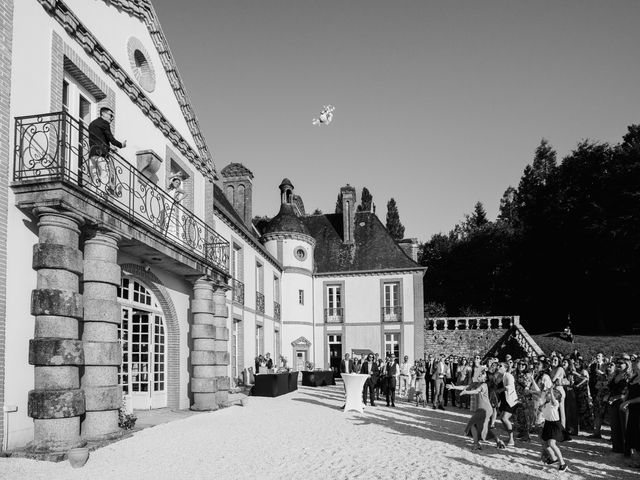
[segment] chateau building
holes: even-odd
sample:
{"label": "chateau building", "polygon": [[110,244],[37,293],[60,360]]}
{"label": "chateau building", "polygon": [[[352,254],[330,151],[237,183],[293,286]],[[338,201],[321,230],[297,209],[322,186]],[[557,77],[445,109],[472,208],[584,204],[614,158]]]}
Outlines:
{"label": "chateau building", "polygon": [[[237,162],[217,171],[152,5],[148,0],[0,0],[1,32],[0,149],[0,389],[2,450],[26,447],[36,452],[62,452],[87,441],[119,436],[118,411],[123,404],[134,409],[159,408],[213,410],[229,404],[229,391],[245,379],[257,354],[270,352],[277,363],[282,354],[293,368],[303,368],[308,361],[322,368],[336,367],[342,354],[367,350],[419,357],[423,356],[422,269],[416,262],[416,241],[394,242],[373,212],[356,212],[356,189],[343,187],[343,214],[307,215],[289,179],[280,184],[281,210],[260,230],[252,222],[252,172]],[[87,125],[100,116],[102,106],[113,110],[112,133],[127,146],[106,155],[96,154]]]}

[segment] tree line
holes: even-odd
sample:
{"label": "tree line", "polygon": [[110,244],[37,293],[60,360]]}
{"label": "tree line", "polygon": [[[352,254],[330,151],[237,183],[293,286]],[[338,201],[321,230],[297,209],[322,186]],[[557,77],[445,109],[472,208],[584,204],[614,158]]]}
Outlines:
{"label": "tree line", "polygon": [[490,222],[481,203],[449,232],[436,234],[421,246],[420,263],[428,268],[424,282],[426,311],[433,315],[482,315],[517,314],[528,329],[534,332],[562,330],[570,321],[573,330],[583,333],[626,332],[640,325],[637,313],[640,297],[640,125],[631,125],[619,143],[614,145],[588,140],[580,142],[560,163],[552,146],[544,138],[536,149],[531,163],[526,166],[517,187],[508,187],[502,196],[497,219]]}

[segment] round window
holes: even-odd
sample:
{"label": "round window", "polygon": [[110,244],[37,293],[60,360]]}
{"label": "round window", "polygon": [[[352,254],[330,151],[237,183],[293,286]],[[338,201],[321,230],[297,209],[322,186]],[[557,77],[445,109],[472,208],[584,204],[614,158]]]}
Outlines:
{"label": "round window", "polygon": [[140,40],[134,37],[131,37],[128,42],[128,50],[131,69],[133,72],[136,79],[144,90],[150,92],[154,91],[156,82],[154,69],[148,53]]}
{"label": "round window", "polygon": [[298,246],[300,247],[296,247],[294,251],[295,256],[299,261],[303,261],[305,260],[307,255],[306,250],[302,247]]}

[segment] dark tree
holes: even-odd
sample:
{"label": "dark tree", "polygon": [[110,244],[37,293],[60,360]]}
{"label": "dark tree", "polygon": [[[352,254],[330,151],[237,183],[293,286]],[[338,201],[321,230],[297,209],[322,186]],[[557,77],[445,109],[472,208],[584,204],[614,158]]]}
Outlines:
{"label": "dark tree", "polygon": [[361,194],[361,203],[357,206],[357,211],[368,212],[372,211],[372,202],[373,198],[367,187],[363,187]]}
{"label": "dark tree", "polygon": [[343,204],[342,193],[339,193],[336,202],[335,209],[335,213],[338,214],[342,214],[343,212]]}
{"label": "dark tree", "polygon": [[509,226],[515,227],[518,225],[517,204],[517,199],[518,191],[510,185],[505,191],[500,201],[498,220],[502,222],[506,222]]}
{"label": "dark tree", "polygon": [[404,237],[405,227],[401,224],[398,209],[395,201],[392,197],[387,204],[386,228],[391,236],[396,240],[402,240]]}

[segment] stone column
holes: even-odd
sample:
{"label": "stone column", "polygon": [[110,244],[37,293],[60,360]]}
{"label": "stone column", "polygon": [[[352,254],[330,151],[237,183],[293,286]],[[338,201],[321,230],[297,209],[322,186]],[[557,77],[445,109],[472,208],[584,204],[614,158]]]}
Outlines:
{"label": "stone column", "polygon": [[79,244],[81,217],[68,212],[61,212],[47,207],[34,210],[39,219],[39,242],[33,247],[33,267],[37,272],[37,288],[31,292],[31,314],[35,316],[35,326],[34,339],[30,341],[29,363],[34,365],[34,388],[28,394],[28,415],[34,419],[34,439],[29,448],[37,452],[56,452],[83,445],[80,435],[80,417],[85,411],[84,393],[79,387],[79,371],[84,362],[83,346],[79,338],[79,323],[83,314],[83,298],[79,293],[79,277],[83,270],[82,255]]}
{"label": "stone column", "polygon": [[[222,288],[222,308],[219,307],[220,299],[220,293],[211,280],[206,277],[201,277],[195,281],[193,298],[191,302],[191,307],[193,318],[191,329],[192,344],[191,361],[193,372],[191,380],[191,389],[193,396],[192,410],[215,410],[221,405],[228,401],[229,380],[227,374],[227,366],[229,362],[229,354],[226,350],[226,344],[228,340],[228,330],[226,326],[226,313],[225,290]],[[224,342],[225,350],[221,351],[219,342]],[[224,314],[224,319],[218,318]]]}
{"label": "stone column", "polygon": [[84,244],[84,275],[83,279],[84,325],[82,337],[85,357],[85,366],[81,381],[86,400],[86,413],[81,426],[82,437],[88,440],[96,440],[115,437],[121,434],[118,422],[118,410],[122,403],[122,393],[118,378],[118,367],[122,361],[122,355],[118,337],[118,329],[121,319],[121,313],[117,298],[117,288],[120,284],[121,270],[117,262],[118,244],[118,235],[107,231],[99,230],[91,232]]}
{"label": "stone column", "polygon": [[213,295],[214,309],[215,342],[214,346],[215,360],[214,369],[217,390],[216,393],[216,401],[219,406],[228,406],[229,398],[230,381],[229,372],[230,357],[229,348],[229,328],[227,327],[228,309],[226,302],[226,292],[231,288],[225,283],[219,282],[214,284],[214,291]]}

